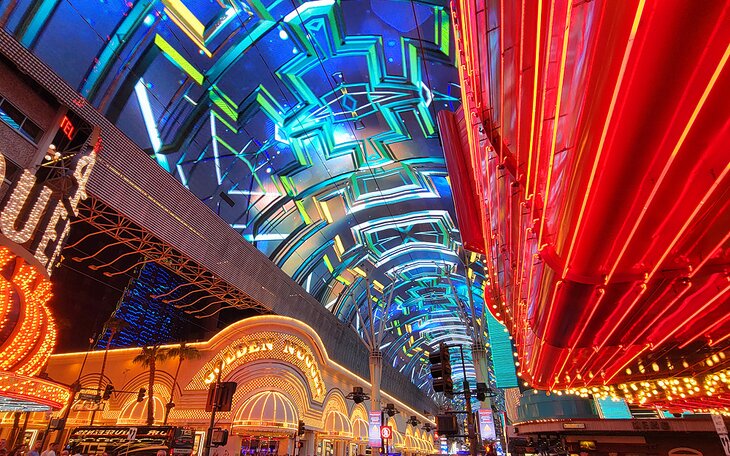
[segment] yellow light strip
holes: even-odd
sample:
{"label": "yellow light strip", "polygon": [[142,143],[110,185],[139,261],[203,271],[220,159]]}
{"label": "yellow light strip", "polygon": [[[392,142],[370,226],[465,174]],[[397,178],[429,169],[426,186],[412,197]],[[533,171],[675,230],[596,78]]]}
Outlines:
{"label": "yellow light strip", "polygon": [[[541,36],[542,8],[542,0],[538,0],[537,5],[537,26],[535,43],[535,55],[532,106],[528,153],[527,168],[527,173],[525,185],[526,189],[526,199],[530,200],[534,194],[534,189],[536,188],[537,180],[536,178],[534,187],[531,178],[533,163],[532,162],[534,145],[535,125],[537,110],[538,82],[540,74],[540,54],[541,48],[540,44]],[[536,168],[539,166],[539,163],[534,163]]]}
{"label": "yellow light strip", "polygon": [[333,223],[333,219],[326,201],[319,201],[319,206],[321,207],[323,216],[328,223]]}
{"label": "yellow light strip", "polygon": [[344,254],[345,250],[341,239],[339,235],[339,234],[335,236],[334,240],[335,252],[337,253],[338,259],[341,259],[341,256]]}
{"label": "yellow light strip", "polygon": [[170,18],[208,57],[212,57],[211,52],[206,48],[204,39],[205,27],[189,9],[179,0],[163,0],[164,7],[165,12]]}
{"label": "yellow light strip", "polygon": [[384,289],[384,285],[378,281],[377,280],[373,280],[372,282],[373,286],[377,291],[382,292]]}

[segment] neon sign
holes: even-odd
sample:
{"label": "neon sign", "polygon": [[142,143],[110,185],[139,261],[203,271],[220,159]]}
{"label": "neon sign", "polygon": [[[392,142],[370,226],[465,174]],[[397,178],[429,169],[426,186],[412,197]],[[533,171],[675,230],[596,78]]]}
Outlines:
{"label": "neon sign", "polygon": [[[76,183],[76,189],[70,194],[67,205],[61,200],[50,200],[54,191],[43,185],[39,191],[36,187],[36,176],[28,170],[24,170],[0,214],[0,230],[10,241],[26,246],[29,252],[45,267],[46,271],[50,274],[70,229],[68,207],[72,210],[74,216],[78,214],[77,207],[80,201],[87,198],[85,188],[95,162],[96,154],[92,152],[77,159],[72,175]],[[0,154],[0,182],[4,179],[6,167],[4,155]],[[52,246],[52,252],[46,251]]]}
{"label": "neon sign", "polygon": [[60,126],[61,130],[69,140],[73,140],[77,132],[76,129],[70,119],[66,116],[64,116],[61,121]]}
{"label": "neon sign", "polygon": [[311,386],[314,398],[323,398],[326,391],[323,379],[318,365],[311,349],[293,337],[260,337],[246,341],[240,340],[220,352],[213,363],[214,367],[206,372],[203,380],[206,385],[210,384],[216,380],[219,372],[235,363],[253,362],[262,359],[279,359],[295,366],[303,372]]}

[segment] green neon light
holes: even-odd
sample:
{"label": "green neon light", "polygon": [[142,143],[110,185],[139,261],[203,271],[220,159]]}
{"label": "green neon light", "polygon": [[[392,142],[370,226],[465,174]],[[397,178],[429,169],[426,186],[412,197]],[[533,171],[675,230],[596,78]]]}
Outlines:
{"label": "green neon light", "polygon": [[279,178],[282,185],[286,194],[291,197],[297,196],[297,193],[294,182],[292,178],[288,176],[280,176]]}
{"label": "green neon light", "polygon": [[434,31],[435,41],[438,46],[440,51],[446,55],[449,55],[450,37],[450,21],[449,14],[441,8],[438,12],[434,11]]}
{"label": "green neon light", "polygon": [[[302,201],[303,200],[296,200],[295,203],[296,206],[304,223],[308,225],[312,223],[312,221],[306,210]],[[332,270],[329,271],[332,272]]]}
{"label": "green neon light", "polygon": [[176,66],[187,74],[200,85],[202,85],[204,80],[204,76],[161,36],[156,33],[154,42],[167,58]]}
{"label": "green neon light", "polygon": [[222,112],[226,114],[234,122],[238,120],[238,113],[235,108],[231,104],[226,101],[227,97],[223,98],[216,90],[210,90],[209,93],[210,98],[213,103],[220,108]]}
{"label": "green neon light", "polygon": [[334,270],[333,266],[327,254],[326,253],[323,257],[323,260],[326,266],[330,273],[332,273]]}
{"label": "green neon light", "polygon": [[252,164],[245,157],[226,142],[218,136],[212,137],[221,145],[246,164],[250,171],[252,176],[256,182],[262,192],[266,190],[263,184],[259,178]]}
{"label": "green neon light", "polygon": [[220,115],[215,111],[211,111],[215,117],[229,129],[234,133],[238,133],[238,129],[233,126],[232,124],[227,121]]}

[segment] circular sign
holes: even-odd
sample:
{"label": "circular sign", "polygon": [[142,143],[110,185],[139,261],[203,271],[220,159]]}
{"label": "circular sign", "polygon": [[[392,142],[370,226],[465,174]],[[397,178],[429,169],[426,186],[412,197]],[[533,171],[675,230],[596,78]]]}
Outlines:
{"label": "circular sign", "polygon": [[392,435],[392,428],[389,426],[381,426],[380,431],[381,438],[386,439],[390,439]]}

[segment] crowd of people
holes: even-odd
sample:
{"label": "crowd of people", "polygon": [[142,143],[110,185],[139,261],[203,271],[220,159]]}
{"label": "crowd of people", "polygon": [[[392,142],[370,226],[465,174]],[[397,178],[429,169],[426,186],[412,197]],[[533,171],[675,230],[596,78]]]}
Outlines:
{"label": "crowd of people", "polygon": [[[0,456],[85,456],[79,453],[77,453],[70,455],[70,451],[66,449],[60,449],[60,445],[57,443],[51,443],[46,450],[41,452],[42,444],[39,442],[33,445],[33,446],[30,450],[27,444],[22,444],[13,449],[9,450],[6,446],[6,441],[2,438],[0,441]],[[93,455],[85,455],[88,456],[111,456],[106,452],[100,452]],[[158,450],[156,456],[167,456],[167,452],[164,450]]]}
{"label": "crowd of people", "polygon": [[0,456],[69,456],[70,452],[65,449],[60,449],[59,443],[51,443],[45,451],[42,451],[42,446],[40,442],[34,444],[32,448],[29,448],[27,444],[21,444],[12,449],[6,448],[6,440],[0,440]]}

